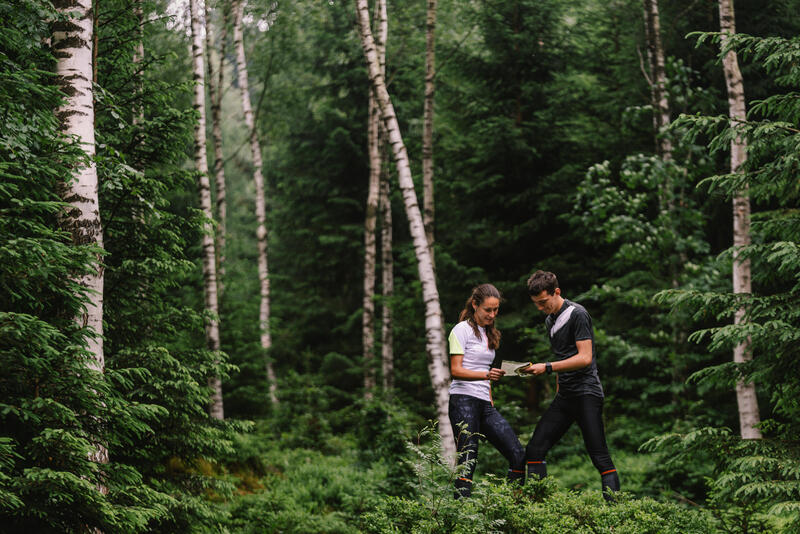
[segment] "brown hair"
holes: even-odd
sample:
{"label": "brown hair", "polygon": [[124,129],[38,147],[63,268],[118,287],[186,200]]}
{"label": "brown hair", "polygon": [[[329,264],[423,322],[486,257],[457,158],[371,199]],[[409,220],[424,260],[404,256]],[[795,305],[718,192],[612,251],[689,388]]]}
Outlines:
{"label": "brown hair", "polygon": [[530,296],[538,296],[542,291],[546,291],[549,295],[553,295],[555,293],[555,289],[559,287],[559,284],[555,274],[546,271],[538,270],[531,275],[527,282],[528,292]]}
{"label": "brown hair", "polygon": [[[474,318],[474,312],[473,303],[478,307],[486,298],[493,297],[501,300],[502,298],[500,293],[494,285],[486,283],[473,288],[472,292],[459,316],[460,321],[467,320],[472,328],[476,336],[480,337],[478,326]],[[496,349],[499,347],[501,335],[500,331],[495,328],[494,324],[484,326],[488,340],[488,345],[490,349]]]}

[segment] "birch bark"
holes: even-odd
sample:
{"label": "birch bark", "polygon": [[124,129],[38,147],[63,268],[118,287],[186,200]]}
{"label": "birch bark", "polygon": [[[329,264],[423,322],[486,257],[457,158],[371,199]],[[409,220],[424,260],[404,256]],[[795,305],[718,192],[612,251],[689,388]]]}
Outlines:
{"label": "birch bark", "polygon": [[[73,3],[57,4],[58,12],[70,18],[55,25],[52,38],[52,45],[56,60],[56,81],[66,96],[64,103],[56,111],[61,131],[65,136],[76,137],[87,157],[86,163],[77,167],[73,176],[60,185],[60,193],[63,200],[72,205],[62,219],[63,228],[71,233],[73,242],[78,246],[92,244],[103,248],[103,233],[99,209],[99,184],[94,158],[96,151],[95,143],[93,93],[93,17],[91,0],[79,0]],[[88,339],[87,348],[94,357],[87,366],[94,371],[104,373],[103,318],[103,302],[104,274],[102,259],[98,255],[90,271],[79,278],[79,283],[90,290],[85,310],[76,320],[80,326],[88,327],[94,334]],[[108,449],[102,444],[95,442],[89,457],[94,462],[105,465],[109,460]],[[103,494],[108,494],[108,488],[99,484],[96,488]]]}
{"label": "birch bark", "polygon": [[[204,12],[200,0],[190,0],[191,33],[192,37],[192,60],[194,87],[193,107],[199,115],[194,130],[194,144],[195,166],[198,173],[198,189],[201,208],[206,218],[203,229],[202,244],[205,308],[208,316],[206,322],[206,337],[208,349],[217,353],[220,349],[218,294],[213,220],[206,148],[206,120],[205,97],[204,54],[203,48]],[[212,390],[209,408],[210,417],[221,420],[224,418],[224,412],[221,381],[217,376],[209,378],[209,385]]]}
{"label": "birch bark", "polygon": [[[393,312],[392,305],[394,291],[392,225],[392,212],[389,177],[387,173],[386,166],[382,165],[380,197],[379,201],[382,218],[381,232],[382,284],[382,373],[382,384],[384,392],[387,396],[391,396],[394,385],[393,330]],[[385,151],[382,151],[382,162],[385,162]]]}
{"label": "birch bark", "polygon": [[379,139],[380,119],[379,110],[375,99],[374,92],[370,91],[368,102],[368,151],[370,167],[364,233],[364,260],[362,334],[364,377],[364,396],[366,400],[372,399],[376,383],[374,365],[374,328],[375,304],[374,297],[375,293],[376,247],[376,226],[380,180],[380,170],[381,158],[379,148]]}
{"label": "birch bark", "polygon": [[214,151],[214,165],[213,169],[216,189],[217,238],[216,246],[218,281],[218,290],[221,299],[224,290],[227,207],[226,200],[226,183],[224,169],[224,160],[222,140],[221,113],[221,104],[223,91],[224,71],[224,60],[226,47],[227,29],[227,6],[222,6],[223,16],[222,27],[219,35],[218,66],[217,73],[214,72],[212,59],[213,43],[213,25],[207,4],[205,11],[206,31],[207,73],[212,116],[212,136]]}
{"label": "birch bark", "polygon": [[270,326],[270,289],[268,273],[267,246],[266,211],[264,193],[263,166],[260,146],[249,94],[248,74],[243,39],[242,23],[244,8],[244,0],[238,0],[234,5],[234,22],[233,31],[237,65],[238,80],[245,123],[248,129],[251,154],[254,169],[253,174],[255,189],[255,209],[257,225],[256,233],[258,245],[258,272],[260,287],[260,308],[259,312],[260,342],[266,358],[265,366],[269,383],[270,398],[273,405],[278,404],[276,378],[271,360],[268,355],[272,342]]}
{"label": "birch bark", "polygon": [[665,130],[670,123],[670,111],[666,88],[665,57],[660,34],[660,21],[658,0],[644,0],[645,29],[648,48],[647,52],[651,73],[650,87],[653,110],[653,123],[656,136],[656,150],[658,155],[666,161],[672,159],[672,143]]}
{"label": "birch bark", "polygon": [[[392,303],[394,291],[392,230],[393,232],[390,183],[388,173],[388,155],[386,149],[386,133],[379,119],[379,135],[378,139],[380,156],[380,186],[379,203],[382,220],[381,228],[382,288],[382,383],[385,394],[390,395],[394,384],[393,337],[393,316]],[[386,69],[386,47],[388,39],[388,25],[387,0],[380,0],[378,12],[378,36],[376,45],[379,51],[378,56],[381,72],[385,79]]]}
{"label": "birch bark", "polygon": [[143,102],[144,78],[141,66],[144,60],[144,19],[142,3],[143,0],[135,0],[133,7],[134,14],[137,22],[137,31],[136,37],[137,41],[132,60],[133,64],[137,66],[136,71],[135,90],[138,97],[133,112],[133,118],[132,123],[134,126],[142,124],[144,119],[144,107]]}
{"label": "birch bark", "polygon": [[[364,376],[364,397],[368,400],[372,398],[376,384],[374,363],[375,355],[375,314],[376,248],[376,235],[382,159],[381,154],[381,127],[380,112],[374,91],[370,91],[368,99],[368,152],[370,168],[366,206],[364,241],[364,267],[362,333]],[[385,74],[385,43],[388,27],[386,4],[385,0],[376,0],[375,11],[377,24],[376,43],[381,70]]]}
{"label": "birch bark", "polygon": [[[733,294],[749,294],[751,290],[751,269],[750,260],[741,256],[741,249],[751,244],[750,233],[750,205],[748,189],[746,187],[733,197]],[[730,49],[722,58],[728,96],[729,114],[732,124],[746,119],[743,81],[736,52]],[[761,439],[762,435],[758,427],[760,416],[757,400],[755,384],[739,380],[736,386],[736,390],[740,424],[740,434],[743,439]],[[735,35],[735,17],[733,0],[719,0],[719,11],[721,31],[721,44],[724,49],[732,35]],[[738,136],[731,141],[731,173],[739,173],[747,158],[747,148],[745,140]],[[742,363],[752,360],[753,356],[749,340],[734,347],[733,362]],[[741,324],[747,321],[744,307],[735,312],[734,324]]]}
{"label": "birch bark", "polygon": [[434,221],[435,213],[433,177],[434,173],[433,160],[433,127],[435,84],[435,37],[437,0],[428,0],[427,5],[426,30],[425,92],[424,97],[423,120],[422,153],[423,185],[423,219],[431,256],[435,267],[434,246]]}
{"label": "birch bark", "polygon": [[448,418],[449,382],[448,365],[439,296],[425,231],[411,173],[409,161],[396,116],[381,69],[375,44],[370,27],[370,20],[367,0],[356,0],[357,18],[364,52],[368,67],[369,77],[377,98],[383,122],[396,164],[399,183],[409,224],[409,230],[414,246],[425,307],[426,346],[428,358],[428,368],[435,397],[437,416],[444,455],[450,461],[455,460],[455,448],[453,434]]}

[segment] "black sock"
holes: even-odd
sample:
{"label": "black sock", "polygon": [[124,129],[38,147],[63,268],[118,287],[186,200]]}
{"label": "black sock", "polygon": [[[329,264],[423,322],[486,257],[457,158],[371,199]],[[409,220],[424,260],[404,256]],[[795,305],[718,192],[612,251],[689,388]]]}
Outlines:
{"label": "black sock", "polygon": [[546,461],[527,461],[527,471],[529,481],[533,475],[539,478],[543,478],[547,476]]}
{"label": "black sock", "polygon": [[603,496],[607,502],[615,502],[616,500],[613,494],[620,491],[620,481],[615,468],[613,470],[604,472],[601,476],[601,484]]}

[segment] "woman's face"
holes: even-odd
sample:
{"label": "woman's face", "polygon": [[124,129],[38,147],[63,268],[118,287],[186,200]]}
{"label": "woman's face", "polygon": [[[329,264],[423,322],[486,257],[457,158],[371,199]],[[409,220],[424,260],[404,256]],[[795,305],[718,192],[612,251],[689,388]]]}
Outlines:
{"label": "woman's face", "polygon": [[486,297],[480,304],[472,303],[474,310],[474,318],[477,325],[484,327],[493,324],[499,310],[499,299],[495,297]]}

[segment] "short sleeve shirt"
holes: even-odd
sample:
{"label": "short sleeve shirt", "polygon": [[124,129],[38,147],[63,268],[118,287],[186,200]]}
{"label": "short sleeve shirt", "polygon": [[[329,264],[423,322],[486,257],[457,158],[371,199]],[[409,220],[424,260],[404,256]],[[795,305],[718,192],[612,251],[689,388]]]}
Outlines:
{"label": "short sleeve shirt", "polygon": [[[463,360],[462,364],[465,369],[479,371],[488,372],[495,357],[495,350],[488,347],[488,339],[483,327],[477,326],[479,336],[476,335],[472,325],[467,321],[462,321],[453,328],[448,339],[450,355],[463,354]],[[450,394],[461,394],[468,395],[491,402],[491,388],[489,380],[468,380],[452,379],[449,390]]]}
{"label": "short sleeve shirt", "polygon": [[576,342],[583,340],[591,340],[592,354],[592,360],[589,366],[577,370],[558,373],[559,394],[568,397],[590,394],[601,397],[604,395],[598,372],[596,360],[596,354],[591,317],[583,306],[565,299],[561,309],[557,313],[548,315],[545,320],[545,324],[552,350],[556,360],[564,360],[578,353]]}

